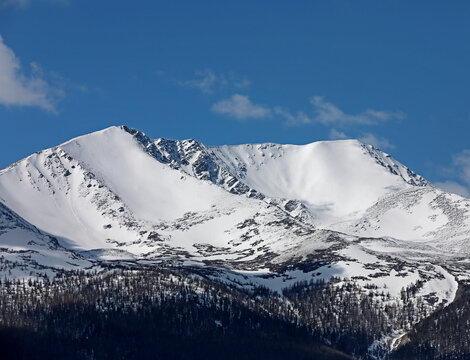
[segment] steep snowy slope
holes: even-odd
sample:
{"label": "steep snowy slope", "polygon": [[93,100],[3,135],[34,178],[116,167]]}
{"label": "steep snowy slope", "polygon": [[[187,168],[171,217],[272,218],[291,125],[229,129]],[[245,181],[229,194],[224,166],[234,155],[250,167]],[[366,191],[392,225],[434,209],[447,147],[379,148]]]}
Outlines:
{"label": "steep snowy slope", "polygon": [[[380,301],[400,303],[403,288],[413,289],[415,295],[431,311],[454,300],[458,285],[454,277],[470,278],[470,268],[466,259],[470,253],[470,200],[436,189],[420,176],[378,149],[354,140],[320,142],[304,145],[253,144],[232,146],[209,147],[194,140],[149,139],[143,132],[123,126],[110,128],[73,139],[63,144],[34,154],[0,171],[0,276],[24,277],[55,273],[72,269],[105,269],[124,266],[139,269],[155,266],[183,267],[192,274],[202,274],[239,287],[265,286],[278,291],[302,281],[334,279],[336,285],[349,278],[366,292],[387,293]],[[402,333],[386,335],[393,339]]]}
{"label": "steep snowy slope", "polygon": [[202,181],[179,169],[173,168],[150,152],[143,134],[134,132],[126,128],[114,127],[74,139],[57,147],[37,153],[0,172],[0,195],[9,207],[42,230],[58,238],[60,243],[85,255],[105,259],[153,259],[165,256],[177,256],[195,260],[237,262],[259,260],[248,268],[263,266],[285,250],[292,249],[307,241],[309,251],[328,248],[332,245],[315,235],[312,228],[293,219],[285,212],[260,200],[233,194],[207,180]]}
{"label": "steep snowy slope", "polygon": [[305,204],[312,214],[315,224],[325,227],[335,222],[357,217],[362,214],[382,196],[391,192],[407,189],[413,186],[426,186],[427,182],[421,177],[393,159],[388,155],[368,145],[363,144],[356,140],[318,142],[305,145],[254,144],[215,147],[210,150],[226,164],[232,173],[237,175],[244,183],[269,197],[297,200]]}
{"label": "steep snowy slope", "polygon": [[455,194],[445,192],[430,186],[419,188],[411,188],[389,194],[381,198],[363,214],[359,220],[331,225],[330,229],[341,231],[360,236],[389,237],[416,242],[425,242],[435,247],[449,252],[460,253],[470,253],[470,200]]}
{"label": "steep snowy slope", "polygon": [[[151,140],[142,132],[124,127],[113,127],[77,138],[55,147],[32,155],[0,172],[0,197],[7,206],[43,231],[57,238],[62,245],[94,259],[160,260],[164,258],[181,259],[246,271],[258,270],[275,271],[303,261],[320,260],[325,264],[345,259],[344,250],[356,239],[332,232],[328,228],[359,236],[390,236],[399,238],[394,221],[402,221],[400,216],[393,217],[398,208],[410,209],[397,200],[384,201],[400,193],[405,202],[411,199],[405,192],[434,190],[425,180],[380,151],[355,141],[322,142],[301,146],[271,144],[230,146],[209,148],[192,140]],[[436,233],[446,222],[445,216],[429,212],[428,223],[416,212],[410,215],[401,231],[422,222],[423,233]],[[317,227],[324,226],[325,230],[317,230],[303,217],[293,218],[299,208],[310,212],[310,219]],[[354,271],[344,270],[344,277],[364,271],[357,267]],[[430,197],[424,206],[432,202]]]}
{"label": "steep snowy slope", "polygon": [[[297,218],[296,226],[306,228],[298,233],[311,231],[310,225],[358,236],[395,238],[401,240],[426,242],[451,251],[470,251],[467,242],[470,232],[470,200],[435,189],[421,177],[383,152],[354,140],[321,142],[301,146],[270,144],[207,147],[193,140],[151,140],[143,132],[125,127],[111,128],[77,138],[56,147],[36,153],[0,172],[0,195],[6,205],[34,225],[57,238],[64,246],[83,251],[93,251],[103,257],[133,258],[168,253],[175,247],[189,254],[199,254],[206,245],[225,250],[221,253],[258,254],[240,246],[234,238],[237,226],[249,219],[258,225],[252,243],[269,242],[270,251],[279,238],[272,225],[291,215]],[[270,225],[265,232],[272,232],[272,236],[265,238],[256,219],[261,217]],[[191,238],[195,244],[177,240]],[[291,237],[292,231],[282,236]]]}
{"label": "steep snowy slope", "polygon": [[[470,253],[470,200],[435,188],[424,179],[385,153],[369,145],[364,144],[356,140],[318,142],[305,145],[254,144],[215,147],[209,148],[218,163],[254,191],[272,199],[286,199],[274,203],[300,205],[309,212],[302,218],[320,228],[325,228],[358,236],[377,237],[389,237],[397,239],[418,242],[425,242],[437,248],[456,253]],[[296,212],[289,211],[295,216]]]}
{"label": "steep snowy slope", "polygon": [[92,265],[90,261],[78,256],[59,245],[56,239],[42,232],[9,209],[0,202],[0,271],[3,275],[14,278],[17,277],[40,276],[45,274],[51,275],[55,272],[57,268],[68,270],[73,270],[85,268]]}

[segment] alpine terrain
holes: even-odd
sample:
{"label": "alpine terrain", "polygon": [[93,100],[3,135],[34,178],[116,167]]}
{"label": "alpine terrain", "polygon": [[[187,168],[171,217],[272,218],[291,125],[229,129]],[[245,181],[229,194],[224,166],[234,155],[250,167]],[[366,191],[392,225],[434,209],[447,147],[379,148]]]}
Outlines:
{"label": "alpine terrain", "polygon": [[108,128],[36,153],[0,171],[0,350],[6,358],[132,359],[145,358],[201,359],[280,358],[317,359],[465,359],[470,357],[470,305],[468,301],[470,272],[470,199],[440,190],[386,153],[356,140],[324,141],[305,145],[255,144],[210,147],[193,140],[151,139],[141,131],[122,126]]}

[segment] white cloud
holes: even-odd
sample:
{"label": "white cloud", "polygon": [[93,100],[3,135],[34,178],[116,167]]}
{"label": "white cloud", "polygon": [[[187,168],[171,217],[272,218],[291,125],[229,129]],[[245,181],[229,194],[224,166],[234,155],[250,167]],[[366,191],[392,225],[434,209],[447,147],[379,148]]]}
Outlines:
{"label": "white cloud", "polygon": [[459,153],[454,155],[452,159],[453,167],[456,169],[457,175],[459,178],[469,185],[470,185],[470,149],[465,149]]}
{"label": "white cloud", "polygon": [[[253,105],[247,96],[236,94],[229,99],[221,101],[213,105],[212,110],[219,113],[224,113],[240,119],[250,117],[266,117],[274,114],[285,120],[285,125],[301,125],[315,123],[319,123],[325,125],[335,125],[339,126],[356,124],[371,125],[391,119],[400,119],[404,118],[404,114],[400,112],[391,112],[368,109],[358,115],[352,115],[346,114],[340,109],[332,103],[325,102],[322,97],[316,96],[311,99],[311,103],[315,107],[313,117],[302,111],[298,111],[294,113],[280,106],[269,107],[264,105]],[[383,149],[392,149],[395,147],[386,138],[379,138],[369,132],[362,136],[363,141]],[[348,138],[346,134],[333,128],[330,133],[330,139]],[[215,79],[215,77],[208,77],[200,84],[213,83],[208,79]],[[198,87],[204,88],[206,86],[198,85]]]}
{"label": "white cloud", "polygon": [[340,140],[347,139],[350,137],[343,132],[339,131],[335,129],[331,129],[329,135],[329,139],[332,140]]}
{"label": "white cloud", "polygon": [[233,81],[233,86],[238,89],[243,89],[248,87],[251,85],[251,81],[249,79],[245,78],[238,79],[232,75],[230,75],[232,83]]}
{"label": "white cloud", "polygon": [[293,113],[280,107],[275,107],[274,109],[276,114],[284,118],[286,125],[300,125],[314,123],[322,124],[328,126],[367,125],[374,125],[392,119],[403,119],[406,115],[401,112],[393,112],[368,109],[356,115],[347,114],[338,107],[332,103],[324,101],[324,98],[320,96],[315,96],[310,99],[310,102],[314,108],[312,116],[300,111]]}
{"label": "white cloud", "polygon": [[455,193],[466,197],[470,197],[470,149],[465,149],[459,153],[453,155],[451,164],[447,167],[441,169],[443,174],[454,178],[454,180],[449,180],[441,182],[436,182],[435,185],[447,191]]}
{"label": "white cloud", "polygon": [[466,197],[470,197],[470,193],[468,189],[462,185],[454,181],[450,181],[438,182],[434,183],[435,186],[445,191],[450,192]]}
{"label": "white cloud", "polygon": [[178,85],[186,87],[199,89],[202,93],[207,94],[213,94],[216,90],[220,90],[224,88],[240,90],[249,87],[251,83],[246,77],[238,77],[232,73],[226,74],[221,73],[217,74],[212,69],[207,69],[203,71],[197,71],[195,74],[197,78],[189,80],[182,81],[178,81]]}
{"label": "white cloud", "polygon": [[292,125],[307,124],[312,122],[312,120],[308,115],[301,111],[299,111],[295,114],[290,113],[289,111],[282,108],[278,106],[277,106],[275,107],[274,108],[274,113],[284,118],[285,120],[285,124],[288,125]]}
{"label": "white cloud", "polygon": [[0,35],[0,104],[7,106],[32,106],[39,107],[52,112],[56,112],[55,104],[59,97],[63,96],[63,91],[59,89],[55,89],[46,82],[41,68],[34,62],[30,64],[31,68],[30,75],[26,76],[22,70],[20,62],[12,50],[5,45]]}
{"label": "white cloud", "polygon": [[[393,149],[396,147],[387,140],[387,139],[382,137],[378,137],[371,133],[365,133],[357,139],[361,141],[361,142],[372,145],[383,150],[389,149]],[[339,140],[352,138],[343,132],[335,129],[331,129],[329,135],[329,140]]]}
{"label": "white cloud", "polygon": [[4,7],[8,7],[12,6],[13,7],[17,7],[24,8],[29,5],[29,0],[0,0],[0,8]]}
{"label": "white cloud", "polygon": [[[361,141],[361,142],[372,145],[383,150],[392,149],[396,147],[385,138],[381,137],[377,137],[377,136],[371,133],[365,133],[357,139]],[[340,140],[349,139],[352,138],[345,133],[341,131],[335,129],[331,129],[329,135],[329,140]]]}
{"label": "white cloud", "polygon": [[392,119],[402,119],[406,116],[401,112],[395,112],[381,111],[370,109],[368,109],[357,115],[346,114],[342,110],[332,103],[324,101],[324,98],[320,96],[313,96],[310,101],[314,108],[315,115],[312,120],[312,122],[320,123],[326,125],[350,125],[354,124],[371,125],[377,124],[377,123]]}
{"label": "white cloud", "polygon": [[262,118],[267,117],[271,115],[271,110],[266,106],[257,104],[253,104],[247,95],[234,94],[233,96],[227,99],[219,101],[212,106],[211,110],[216,113],[230,116],[240,120],[250,118]]}
{"label": "white cloud", "polygon": [[396,147],[385,138],[381,137],[377,137],[377,136],[371,133],[365,133],[358,139],[364,143],[372,145],[383,150],[392,149]]}
{"label": "white cloud", "polygon": [[197,79],[195,79],[184,81],[179,81],[179,85],[187,87],[196,88],[202,92],[206,94],[213,93],[215,84],[218,80],[215,74],[212,70],[209,69],[201,72],[196,72]]}

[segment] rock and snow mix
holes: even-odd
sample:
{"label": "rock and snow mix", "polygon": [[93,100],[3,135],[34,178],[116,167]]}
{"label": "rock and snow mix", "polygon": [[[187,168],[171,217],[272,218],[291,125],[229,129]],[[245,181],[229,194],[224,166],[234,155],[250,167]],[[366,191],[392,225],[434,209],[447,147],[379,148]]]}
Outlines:
{"label": "rock and snow mix", "polygon": [[335,277],[352,279],[365,288],[373,286],[399,298],[401,289],[420,282],[419,294],[435,305],[451,303],[458,286],[450,269],[462,267],[470,251],[470,200],[438,189],[387,154],[355,140],[317,142],[305,145],[254,144],[231,146],[208,147],[193,140],[150,139],[142,132],[122,126],[110,128],[73,139],[56,147],[36,153],[0,171],[0,269],[3,276],[24,277],[70,269],[98,268],[107,261],[143,264],[163,263],[222,269],[223,277],[238,278],[238,284],[260,284],[279,291],[299,281]]}

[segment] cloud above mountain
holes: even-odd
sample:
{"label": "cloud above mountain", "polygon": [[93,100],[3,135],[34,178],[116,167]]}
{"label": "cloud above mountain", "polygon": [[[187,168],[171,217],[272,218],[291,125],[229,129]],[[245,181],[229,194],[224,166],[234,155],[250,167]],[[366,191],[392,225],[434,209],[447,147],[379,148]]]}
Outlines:
{"label": "cloud above mountain", "polygon": [[211,110],[216,113],[229,116],[241,120],[251,118],[262,118],[269,117],[272,112],[270,108],[266,106],[260,104],[256,104],[251,101],[247,95],[234,94],[230,98],[222,100],[216,103],[212,106]]}
{"label": "cloud above mountain", "polygon": [[[258,105],[249,100],[248,95],[234,94],[231,98],[219,101],[212,106],[212,111],[239,119],[269,117],[274,115],[283,120],[285,125],[293,126],[295,125],[318,124],[329,126],[343,127],[355,125],[374,125],[391,120],[405,119],[405,113],[398,111],[391,111],[367,109],[358,114],[349,114],[345,112],[333,103],[325,101],[323,96],[314,96],[310,99],[310,103],[313,107],[313,111],[307,112],[300,110],[293,112],[279,105],[274,106]],[[377,138],[365,136],[370,140],[383,146],[391,148],[391,144],[383,141],[379,142]],[[207,84],[213,82],[209,76],[200,86],[205,88]]]}
{"label": "cloud above mountain", "polygon": [[448,181],[438,182],[434,183],[435,186],[444,190],[450,192],[466,197],[470,197],[470,193],[468,189],[464,186],[455,181],[447,180]]}
{"label": "cloud above mountain", "polygon": [[239,76],[232,73],[224,74],[226,73],[217,73],[211,69],[206,69],[202,71],[196,71],[193,79],[186,80],[180,81],[182,80],[177,81],[177,84],[184,87],[198,89],[204,94],[212,94],[219,90],[226,89],[230,89],[234,90],[243,89],[249,87],[251,83],[249,79],[243,76]]}
{"label": "cloud above mountain", "polygon": [[452,159],[453,166],[457,169],[457,171],[459,178],[465,182],[466,184],[470,185],[470,149],[465,149],[459,153],[454,155]]}
{"label": "cloud above mountain", "polygon": [[[372,133],[363,133],[357,137],[360,141],[366,144],[372,145],[377,148],[384,150],[394,149],[396,147],[389,140],[383,137],[376,135]],[[330,130],[329,137],[330,140],[340,140],[354,138],[349,136],[344,132],[333,128]]]}
{"label": "cloud above mountain", "polygon": [[438,187],[444,190],[458,194],[466,197],[470,197],[470,149],[465,149],[460,152],[452,156],[452,160],[450,166],[444,169],[444,172],[448,175],[455,178],[457,180],[450,180],[439,182],[433,183]]}
{"label": "cloud above mountain", "polygon": [[375,134],[371,133],[363,133],[358,139],[364,143],[372,145],[383,150],[388,150],[393,149],[396,147],[389,140],[383,137],[377,136]]}
{"label": "cloud above mountain", "polygon": [[4,42],[0,35],[0,104],[7,106],[23,106],[38,107],[51,112],[56,112],[56,103],[59,98],[63,96],[63,91],[50,85],[46,79],[40,66],[36,62],[31,62],[29,73],[25,72],[21,65],[20,61],[15,54]]}
{"label": "cloud above mountain", "polygon": [[276,106],[275,111],[279,116],[283,117],[287,125],[299,125],[315,123],[327,126],[337,126],[342,127],[350,125],[373,125],[390,120],[397,119],[401,119],[405,118],[405,114],[399,111],[395,112],[381,110],[367,109],[358,114],[349,114],[345,112],[333,103],[325,101],[324,97],[320,96],[314,96],[310,99],[310,103],[313,107],[313,113],[309,115],[302,111],[292,113],[287,110]]}
{"label": "cloud above mountain", "polygon": [[324,97],[320,96],[315,96],[310,99],[310,103],[314,106],[314,116],[311,121],[327,125],[346,125],[351,124],[374,125],[381,122],[394,119],[403,119],[405,115],[401,112],[397,112],[383,111],[368,109],[358,114],[348,114],[332,103],[324,100]]}

